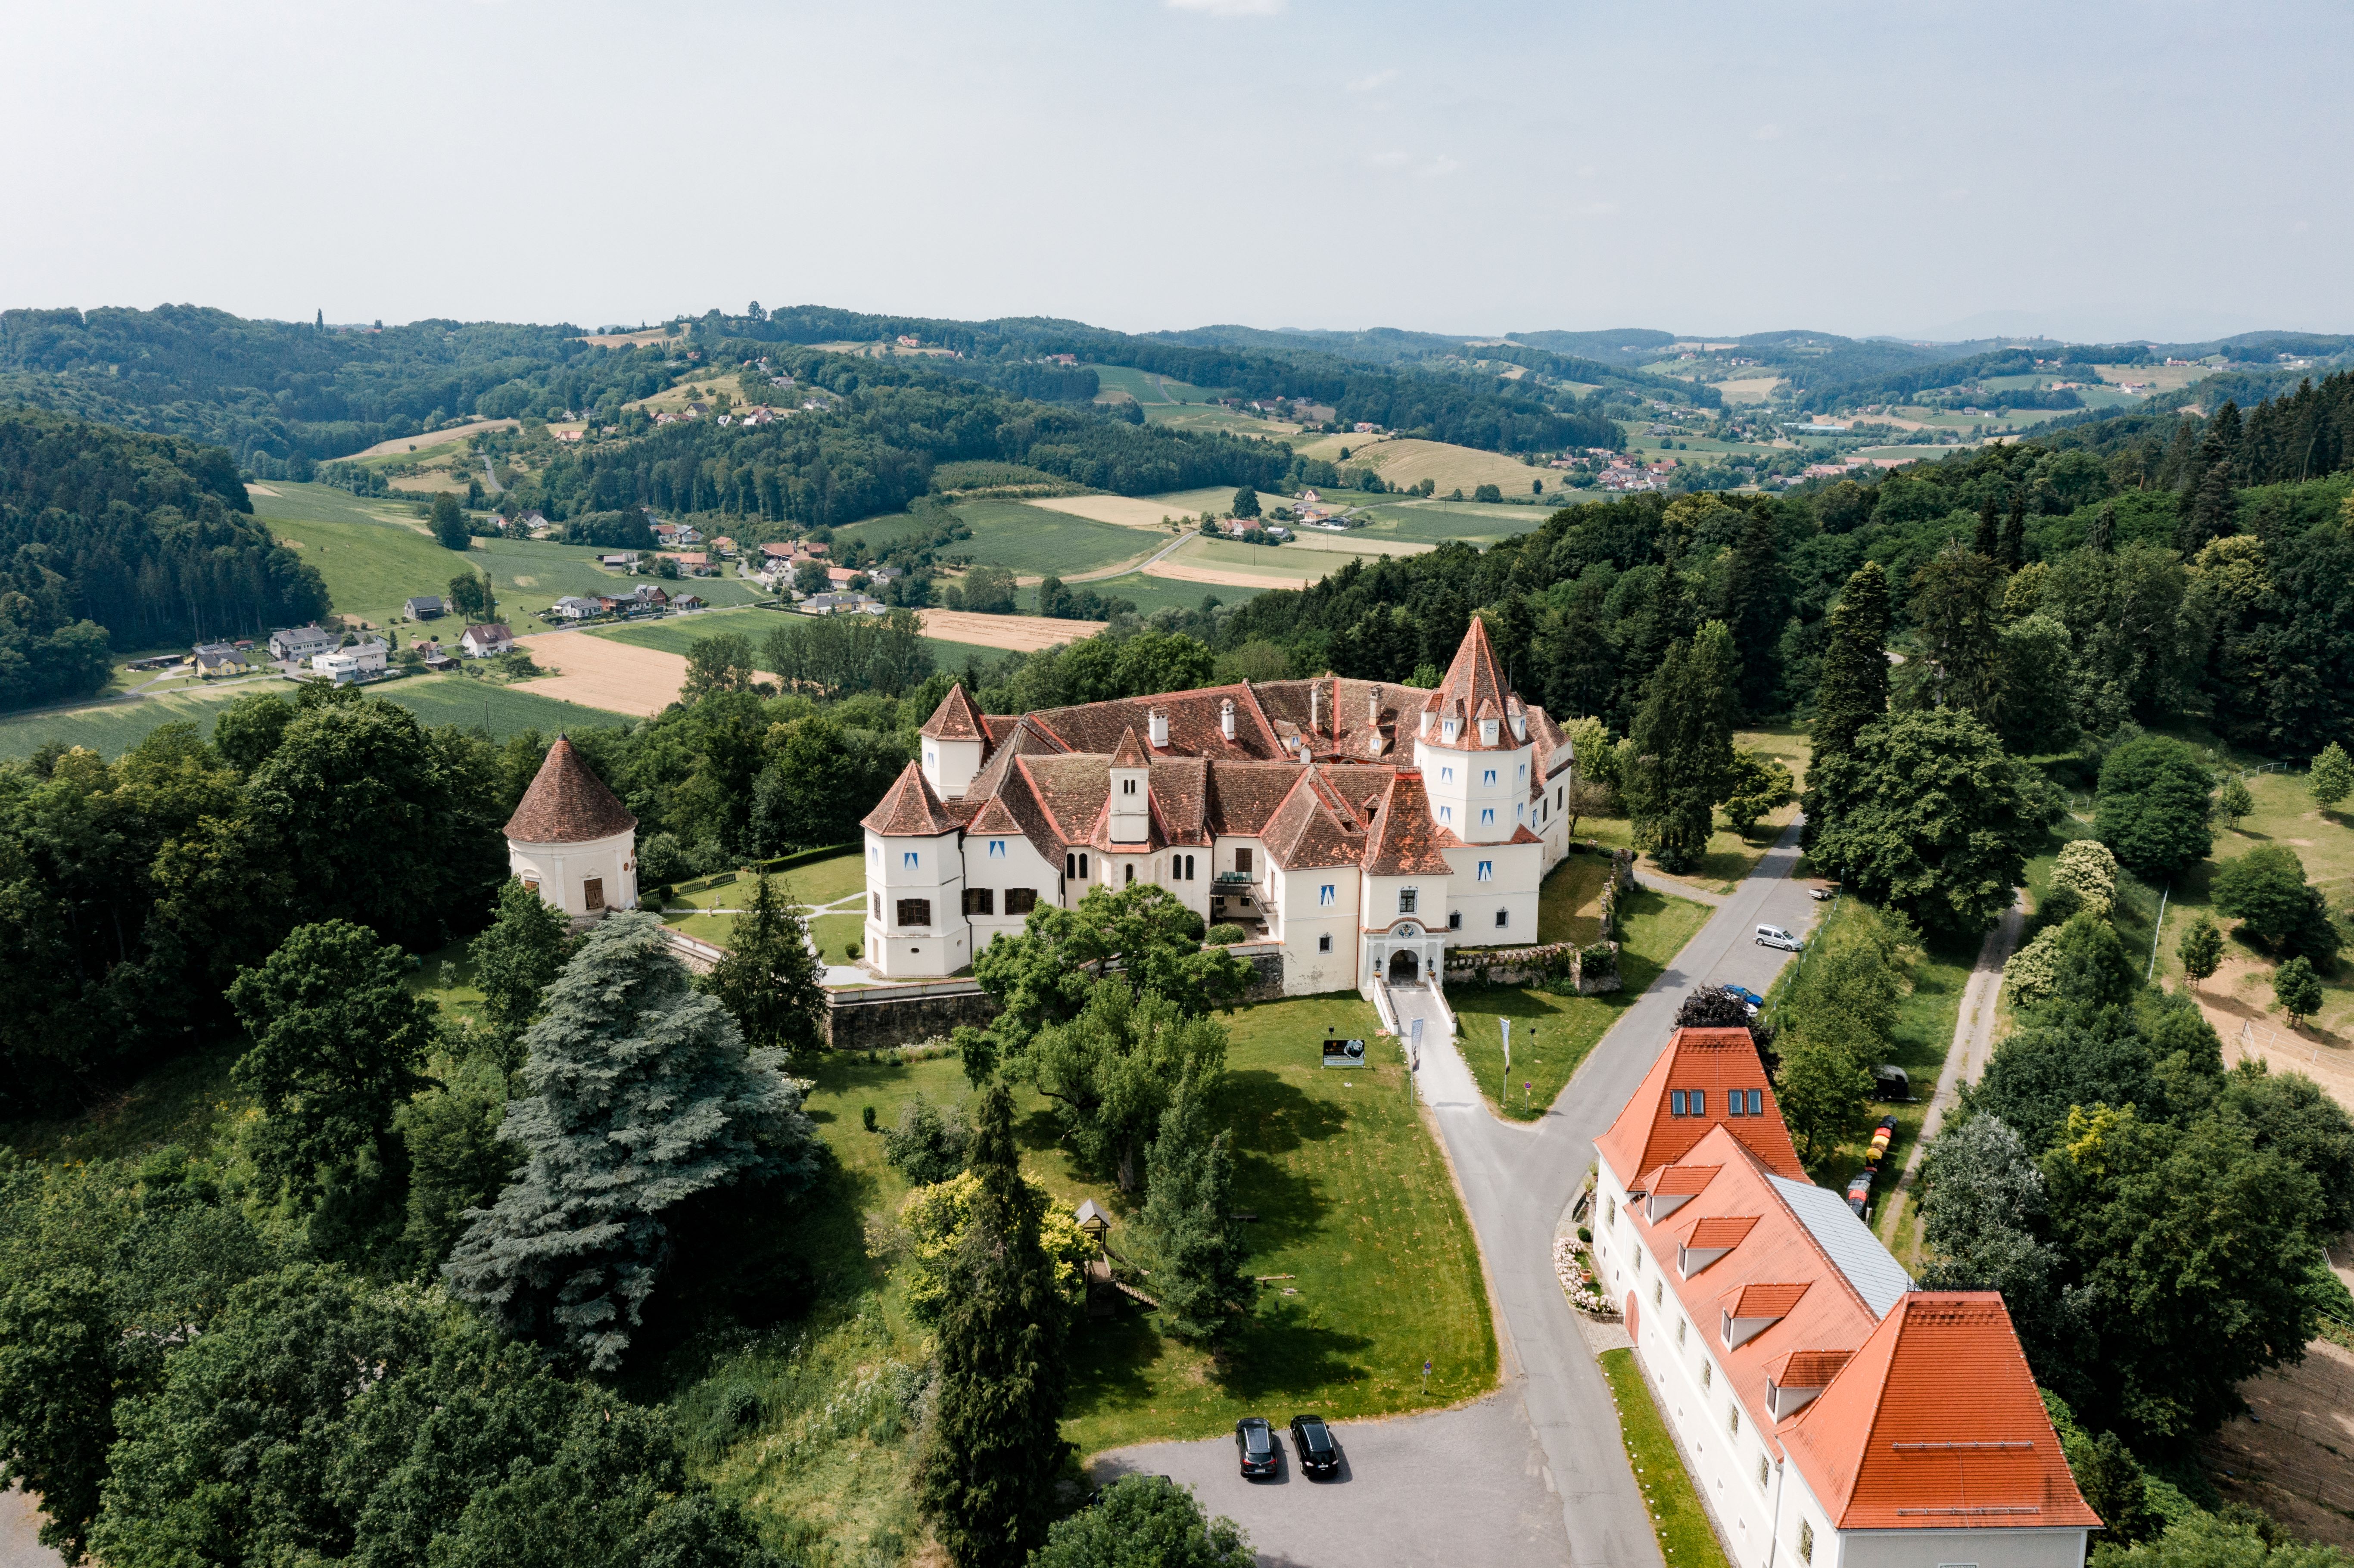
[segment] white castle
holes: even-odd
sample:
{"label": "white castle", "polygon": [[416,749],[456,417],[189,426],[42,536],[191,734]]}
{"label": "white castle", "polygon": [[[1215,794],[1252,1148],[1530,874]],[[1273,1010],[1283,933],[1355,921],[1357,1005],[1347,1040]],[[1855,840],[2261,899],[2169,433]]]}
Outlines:
{"label": "white castle", "polygon": [[1534,945],[1541,880],[1564,856],[1572,751],[1557,724],[1509,688],[1484,625],[1476,616],[1437,691],[1325,676],[1101,702],[1010,717],[981,715],[960,686],[921,728],[922,752],[863,821],[866,862],[865,965],[885,980],[939,978],[960,972],[996,935],[1018,931],[1040,904],[1075,906],[1092,886],[1161,885],[1211,924],[1231,923],[1282,947],[1285,992],[1304,994],[1420,980],[1441,971],[1447,948]]}

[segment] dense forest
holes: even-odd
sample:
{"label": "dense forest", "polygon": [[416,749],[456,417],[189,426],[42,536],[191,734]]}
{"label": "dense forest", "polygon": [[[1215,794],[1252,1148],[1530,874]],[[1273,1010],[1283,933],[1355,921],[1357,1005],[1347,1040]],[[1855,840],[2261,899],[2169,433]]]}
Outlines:
{"label": "dense forest", "polygon": [[107,681],[110,647],[140,647],[256,633],[314,618],[328,607],[317,571],[278,545],[254,518],[234,465],[222,449],[23,410],[0,410],[0,708],[90,694]]}

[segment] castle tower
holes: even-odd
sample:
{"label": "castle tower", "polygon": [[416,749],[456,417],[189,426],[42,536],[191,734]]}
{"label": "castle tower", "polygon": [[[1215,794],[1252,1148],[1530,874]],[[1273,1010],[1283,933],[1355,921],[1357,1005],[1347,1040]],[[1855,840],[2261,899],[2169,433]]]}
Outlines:
{"label": "castle tower", "polygon": [[511,874],[556,908],[573,917],[600,916],[606,909],[636,907],[637,891],[634,843],[635,819],[595,774],[567,736],[559,736],[504,831],[509,846]]}
{"label": "castle tower", "polygon": [[953,685],[934,713],[918,730],[922,744],[922,772],[935,791],[944,798],[960,797],[983,764],[987,749],[986,735],[971,700],[961,685]]}
{"label": "castle tower", "polygon": [[1469,845],[1507,842],[1528,820],[1534,747],[1529,736],[1525,705],[1509,687],[1483,621],[1474,616],[1440,688],[1426,701],[1418,721],[1416,753],[1436,821]]}

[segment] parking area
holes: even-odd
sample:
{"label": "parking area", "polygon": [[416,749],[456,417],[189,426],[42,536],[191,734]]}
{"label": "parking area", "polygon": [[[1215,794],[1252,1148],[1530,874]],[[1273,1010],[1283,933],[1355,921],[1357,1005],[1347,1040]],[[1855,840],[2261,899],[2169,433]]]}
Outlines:
{"label": "parking area", "polygon": [[1286,1426],[1294,1411],[1271,1408],[1263,1413],[1278,1426],[1284,1464],[1273,1480],[1243,1480],[1232,1437],[1132,1446],[1099,1456],[1090,1468],[1098,1484],[1132,1473],[1164,1475],[1193,1490],[1209,1513],[1233,1518],[1247,1533],[1260,1563],[1269,1568],[1435,1568],[1441,1564],[1563,1564],[1571,1559],[1562,1504],[1522,1398],[1508,1391],[1463,1408],[1424,1415],[1332,1425],[1344,1460],[1338,1478],[1313,1482],[1298,1471]]}

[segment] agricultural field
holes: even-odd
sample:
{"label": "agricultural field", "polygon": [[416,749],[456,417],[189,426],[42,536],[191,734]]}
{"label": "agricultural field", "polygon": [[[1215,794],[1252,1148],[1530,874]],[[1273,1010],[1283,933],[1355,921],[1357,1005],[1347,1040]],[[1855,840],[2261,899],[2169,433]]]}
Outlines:
{"label": "agricultural field", "polygon": [[422,527],[414,503],[393,497],[360,498],[345,490],[322,483],[274,481],[246,486],[256,516],[267,524],[278,521],[353,523],[391,526],[412,531]]}
{"label": "agricultural field", "polygon": [[1086,367],[1097,371],[1100,388],[1098,401],[1119,401],[1104,394],[1119,394],[1150,408],[1157,405],[1196,404],[1206,402],[1211,395],[1203,388],[1129,366],[1094,365]]}
{"label": "agricultural field", "polygon": [[384,457],[405,458],[410,453],[429,454],[434,448],[469,440],[475,435],[519,429],[519,421],[514,418],[497,419],[485,418],[417,435],[396,438],[376,443],[342,461],[361,461]]}
{"label": "agricultural field", "polygon": [[1559,482],[1554,471],[1528,465],[1503,454],[1431,440],[1397,438],[1352,449],[1352,464],[1369,463],[1383,480],[1401,488],[1415,486],[1426,477],[1433,481],[1437,494],[1446,495],[1459,487],[1468,497],[1482,483],[1494,483],[1506,494],[1529,494],[1532,480]]}
{"label": "agricultural field", "polygon": [[686,654],[696,641],[731,632],[748,637],[757,651],[771,631],[796,622],[785,614],[759,608],[701,612],[591,630],[584,634],[682,655]]}
{"label": "agricultural field", "polygon": [[1175,578],[1133,573],[1113,577],[1090,580],[1082,586],[1107,598],[1123,598],[1136,604],[1140,614],[1149,615],[1165,607],[1194,611],[1201,609],[1204,597],[1214,597],[1224,604],[1239,604],[1267,590],[1263,586],[1231,584],[1203,584]]}
{"label": "agricultural field", "polygon": [[999,615],[928,609],[918,612],[928,639],[1005,652],[1028,652],[1085,640],[1106,629],[1104,622],[1019,615]]}
{"label": "agricultural field", "polygon": [[[1172,525],[1194,521],[1204,509],[1223,513],[1232,508],[1234,493],[1195,491],[1162,497],[1129,497],[1104,494],[1048,498],[1031,503],[1038,507],[1114,524],[1160,533],[1165,537]],[[1279,493],[1256,491],[1263,515],[1278,505],[1288,505],[1292,498]],[[1214,502],[1201,503],[1198,498],[1214,493],[1219,498]]]}
{"label": "agricultural field", "polygon": [[[0,758],[27,757],[48,743],[84,747],[111,758],[131,748],[165,723],[190,722],[208,739],[223,703],[253,691],[272,691],[292,699],[295,686],[273,676],[218,683],[165,694],[77,708],[0,716]],[[629,715],[453,674],[409,676],[370,687],[370,693],[412,709],[424,722],[487,729],[495,739],[535,728],[544,733],[632,723]]]}
{"label": "agricultural field", "polygon": [[[1033,580],[1049,574],[1061,576],[1114,566],[1146,556],[1156,545],[1136,529],[1018,501],[991,499],[964,502],[952,510],[972,529],[973,538],[953,545],[949,553],[970,556],[976,563],[1001,566]],[[903,513],[866,520],[834,530],[837,550],[852,540],[864,539],[875,551],[919,528],[917,520]]]}
{"label": "agricultural field", "polygon": [[1352,530],[1348,537],[1434,545],[1455,539],[1483,546],[1540,528],[1560,507],[1575,503],[1576,493],[1565,493],[1559,502],[1538,505],[1458,503],[1442,500],[1407,501],[1395,497],[1370,497],[1354,514],[1373,519],[1363,528]]}
{"label": "agricultural field", "polygon": [[547,674],[515,683],[508,689],[642,717],[652,717],[677,700],[685,682],[688,663],[684,654],[604,638],[584,631],[548,631],[517,638],[517,643]]}

